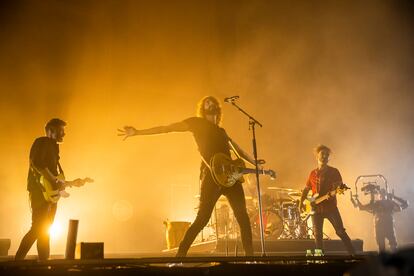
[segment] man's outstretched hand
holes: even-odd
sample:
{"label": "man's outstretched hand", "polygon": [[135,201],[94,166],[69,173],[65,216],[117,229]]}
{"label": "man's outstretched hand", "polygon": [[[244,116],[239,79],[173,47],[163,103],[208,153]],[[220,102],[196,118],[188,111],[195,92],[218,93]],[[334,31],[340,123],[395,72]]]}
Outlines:
{"label": "man's outstretched hand", "polygon": [[124,126],[124,128],[122,129],[118,129],[118,136],[124,136],[123,140],[127,139],[129,137],[136,135],[137,131],[134,127],[130,126]]}

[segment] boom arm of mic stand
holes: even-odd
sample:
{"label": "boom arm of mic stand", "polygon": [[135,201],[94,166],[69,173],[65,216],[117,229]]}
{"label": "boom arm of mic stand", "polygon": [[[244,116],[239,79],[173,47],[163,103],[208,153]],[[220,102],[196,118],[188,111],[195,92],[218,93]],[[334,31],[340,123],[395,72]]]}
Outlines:
{"label": "boom arm of mic stand", "polygon": [[249,124],[253,123],[259,125],[261,127],[263,127],[263,125],[253,117],[249,114],[236,104],[234,100],[230,102],[231,104],[241,112],[246,115],[249,119],[251,123]]}

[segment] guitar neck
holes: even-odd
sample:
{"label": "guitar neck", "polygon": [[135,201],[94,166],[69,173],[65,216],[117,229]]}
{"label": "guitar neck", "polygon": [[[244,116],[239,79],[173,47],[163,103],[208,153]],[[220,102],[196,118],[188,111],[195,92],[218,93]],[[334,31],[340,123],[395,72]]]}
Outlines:
{"label": "guitar neck", "polygon": [[[242,172],[245,174],[251,174],[249,173],[253,174],[256,173],[256,169],[248,168],[243,168]],[[265,170],[260,170],[260,169],[258,170],[259,174],[261,174],[265,175],[269,174],[269,171]]]}
{"label": "guitar neck", "polygon": [[73,181],[65,181],[65,184],[62,185],[62,188],[77,186],[76,187],[82,186],[87,182],[91,182],[85,179],[83,179],[78,181],[77,180]]}
{"label": "guitar neck", "polygon": [[327,194],[317,198],[315,201],[315,204],[319,204],[324,201],[328,199],[329,197],[334,196],[337,192],[336,188],[335,190],[328,192]]}

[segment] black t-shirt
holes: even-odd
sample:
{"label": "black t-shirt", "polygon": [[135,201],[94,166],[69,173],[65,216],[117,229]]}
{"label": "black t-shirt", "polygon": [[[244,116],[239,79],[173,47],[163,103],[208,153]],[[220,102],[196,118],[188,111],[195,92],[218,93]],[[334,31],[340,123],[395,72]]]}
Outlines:
{"label": "black t-shirt", "polygon": [[230,156],[230,147],[228,143],[229,139],[224,129],[213,123],[203,118],[199,117],[192,117],[183,121],[188,125],[190,130],[193,134],[198,147],[199,152],[204,160],[209,163],[214,154],[219,153],[223,153]]}
{"label": "black t-shirt", "polygon": [[[31,148],[30,153],[30,162],[38,169],[43,169],[48,168],[50,172],[54,175],[58,175],[58,171],[59,153],[59,146],[56,141],[48,137],[38,137],[34,142]],[[27,190],[31,192],[39,191],[40,189],[39,182],[40,174],[30,166],[29,168],[27,186]]]}
{"label": "black t-shirt", "polygon": [[378,200],[371,204],[372,211],[374,214],[374,219],[375,223],[379,223],[379,224],[383,223],[388,224],[393,223],[393,213],[395,212],[396,204],[391,200]]}

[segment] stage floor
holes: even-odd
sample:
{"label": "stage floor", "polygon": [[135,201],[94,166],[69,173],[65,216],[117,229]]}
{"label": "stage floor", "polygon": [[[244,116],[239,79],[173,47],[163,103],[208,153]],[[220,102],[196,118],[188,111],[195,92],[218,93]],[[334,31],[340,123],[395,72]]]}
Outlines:
{"label": "stage floor", "polygon": [[[367,255],[349,256],[342,250],[341,243],[335,240],[325,242],[326,249],[336,249],[327,251],[325,257],[305,257],[306,249],[313,249],[315,243],[311,240],[284,240],[266,241],[266,255],[262,254],[260,241],[254,241],[255,257],[243,257],[242,245],[239,240],[230,240],[207,241],[193,244],[189,251],[188,258],[175,258],[176,248],[159,252],[105,253],[103,259],[80,259],[79,251],[75,256],[75,260],[65,260],[64,255],[52,255],[50,260],[42,262],[37,261],[37,255],[28,256],[25,261],[14,261],[13,256],[0,257],[0,275],[7,275],[130,275],[135,274],[146,275],[227,275],[231,274],[244,275],[271,275],[276,274],[281,275],[285,274],[294,275],[313,275],[317,274],[341,275],[356,265],[364,261]],[[357,252],[362,253],[362,241],[356,243]]]}
{"label": "stage floor", "polygon": [[[257,250],[255,256],[251,257],[235,256],[234,252],[228,252],[216,249],[219,244],[210,241],[193,245],[187,258],[174,258],[175,250],[166,250],[162,252],[142,252],[114,253],[106,253],[102,259],[86,259],[65,260],[63,255],[52,255],[49,261],[37,261],[37,256],[33,255],[29,256],[23,261],[14,261],[14,256],[0,257],[0,275],[48,275],[52,276],[65,275],[69,276],[74,275],[79,276],[88,275],[167,275],[171,276],[194,275],[206,276],[243,275],[258,275],[262,276],[273,275],[332,275],[363,276],[380,275],[380,269],[383,269],[383,256],[375,252],[359,252],[354,256],[349,256],[346,252],[337,250],[325,252],[325,257],[305,256],[305,251],[296,252],[292,251],[268,251],[265,256],[261,256],[261,251]],[[290,244],[288,241],[279,241],[279,243],[267,243],[265,247],[271,248],[276,245]],[[311,245],[304,241],[302,245]],[[412,250],[407,252],[412,256]]]}
{"label": "stage floor", "polygon": [[11,256],[6,258],[2,258],[0,264],[0,274],[3,275],[200,275],[204,276],[211,275],[312,275],[342,275],[356,266],[362,263],[366,260],[367,256],[361,255],[351,257],[347,256],[339,256],[307,257],[302,255],[298,256],[278,256],[232,257],[215,256],[203,257],[194,256],[185,258],[163,257],[111,258],[88,260],[81,260],[77,259],[73,260],[55,259],[41,262],[30,258],[23,261],[14,261]]}

